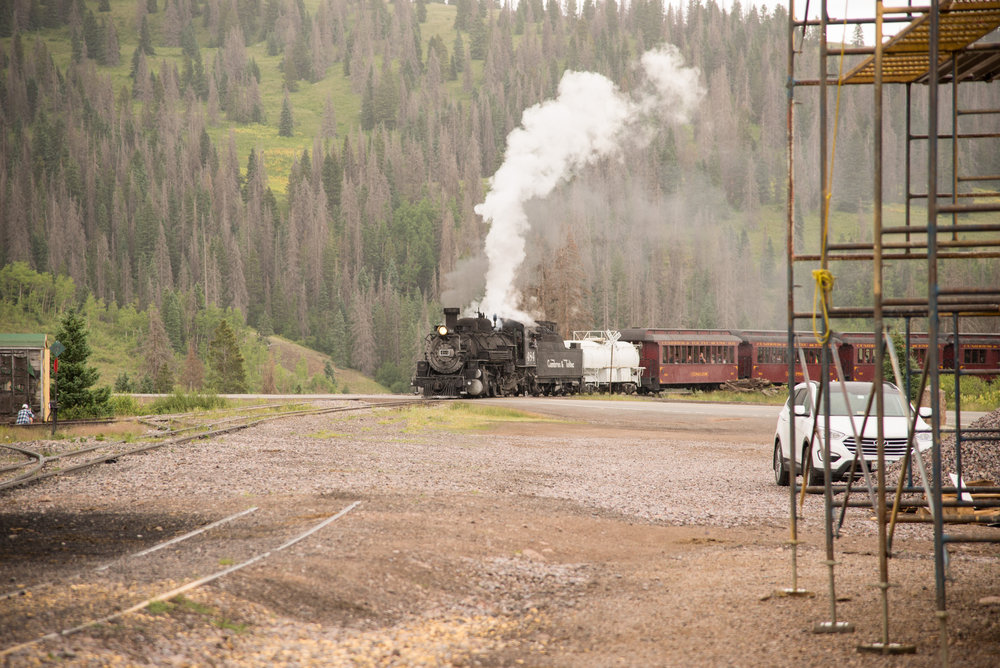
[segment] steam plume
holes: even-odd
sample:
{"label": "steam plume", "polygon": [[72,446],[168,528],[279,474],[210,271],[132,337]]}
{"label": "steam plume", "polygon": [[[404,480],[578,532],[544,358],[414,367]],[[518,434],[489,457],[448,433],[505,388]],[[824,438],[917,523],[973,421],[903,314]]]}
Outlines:
{"label": "steam plume", "polygon": [[516,274],[525,257],[525,234],[531,227],[523,206],[531,199],[548,195],[560,183],[570,179],[580,169],[601,159],[618,156],[626,145],[644,145],[653,137],[658,123],[685,121],[704,95],[697,70],[685,67],[676,48],[670,45],[644,53],[640,60],[644,80],[632,96],[625,95],[610,80],[597,73],[568,71],[562,76],[556,98],[534,105],[523,112],[521,125],[508,135],[504,162],[490,180],[491,188],[483,203],[476,206],[475,211],[491,224],[485,245],[488,266],[485,295],[478,308],[485,313],[531,321],[531,317],[519,309],[519,294],[514,286]]}

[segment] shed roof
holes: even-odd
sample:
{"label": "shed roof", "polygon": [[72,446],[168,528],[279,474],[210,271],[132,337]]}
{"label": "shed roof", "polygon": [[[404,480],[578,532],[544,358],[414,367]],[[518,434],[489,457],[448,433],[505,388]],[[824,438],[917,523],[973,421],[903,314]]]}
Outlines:
{"label": "shed roof", "polygon": [[0,333],[0,348],[43,348],[47,347],[47,334],[25,333]]}

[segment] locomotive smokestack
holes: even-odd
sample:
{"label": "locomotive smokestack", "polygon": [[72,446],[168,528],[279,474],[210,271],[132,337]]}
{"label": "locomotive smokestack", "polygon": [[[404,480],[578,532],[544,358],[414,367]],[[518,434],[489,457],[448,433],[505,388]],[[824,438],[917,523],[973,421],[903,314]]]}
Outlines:
{"label": "locomotive smokestack", "polygon": [[460,309],[456,307],[444,307],[445,323],[449,331],[454,331],[457,325],[457,321]]}

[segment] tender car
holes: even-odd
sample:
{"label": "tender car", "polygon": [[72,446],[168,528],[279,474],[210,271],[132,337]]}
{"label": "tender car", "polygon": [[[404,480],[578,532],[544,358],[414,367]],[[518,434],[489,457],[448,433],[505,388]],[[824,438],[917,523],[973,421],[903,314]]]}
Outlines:
{"label": "tender car", "polygon": [[[815,422],[818,416],[817,436],[813,444],[808,480],[809,485],[822,485],[824,481],[823,446],[825,420],[820,406],[818,412],[815,408],[819,382],[796,384],[793,395],[784,405],[779,415],[774,439],[773,468],[776,484],[783,486],[789,485],[791,477],[791,445],[789,437],[789,420],[795,418],[795,438],[799,448],[796,454],[796,475],[801,473]],[[830,466],[833,481],[849,476],[856,449],[855,431],[860,435],[862,442],[862,454],[873,470],[877,461],[877,420],[873,404],[863,435],[861,430],[868,399],[875,386],[869,382],[845,382],[847,400],[838,381],[830,383]],[[892,462],[902,458],[906,451],[908,430],[905,399],[899,389],[890,383],[885,383],[883,428],[885,461]],[[931,446],[932,440],[930,428],[922,418],[930,416],[930,408],[922,408],[916,421],[914,442],[922,451]],[[860,473],[860,463],[855,473]],[[855,427],[851,426],[852,416]]]}

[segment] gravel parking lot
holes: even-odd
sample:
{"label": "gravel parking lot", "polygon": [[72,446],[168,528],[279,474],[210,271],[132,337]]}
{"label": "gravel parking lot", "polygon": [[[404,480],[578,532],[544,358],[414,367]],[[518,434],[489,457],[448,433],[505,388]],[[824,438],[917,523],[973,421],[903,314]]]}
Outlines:
{"label": "gravel parking lot", "polygon": [[[889,641],[913,646],[915,654],[899,657],[858,652],[858,646],[883,639],[875,525],[868,510],[852,508],[836,546],[836,615],[857,627],[852,634],[813,634],[813,625],[831,618],[820,496],[807,496],[801,515],[797,582],[815,595],[795,599],[775,593],[792,584],[788,489],[774,486],[770,472],[771,436],[766,420],[668,421],[654,425],[610,419],[615,406],[594,401],[593,421],[500,421],[482,430],[456,429],[444,404],[419,414],[383,409],[365,416],[312,416],[278,421],[219,438],[161,450],[0,495],[0,592],[20,592],[0,600],[0,647],[8,650],[8,665],[432,665],[941,666],[929,525],[899,526],[890,563]],[[948,589],[949,656],[954,666],[995,666],[1000,655],[1000,576],[995,545],[971,544],[952,549]],[[163,603],[63,636],[33,642],[42,636],[103,617],[268,551],[270,556]],[[120,558],[252,506],[254,512],[147,557]],[[358,508],[283,551],[275,548],[356,501]],[[962,527],[960,532],[988,534],[993,527]]]}

